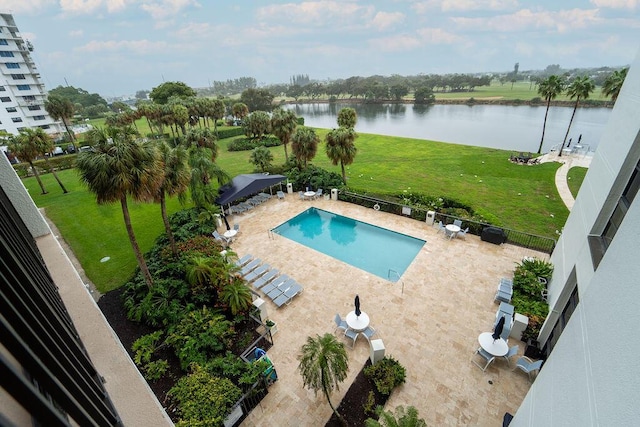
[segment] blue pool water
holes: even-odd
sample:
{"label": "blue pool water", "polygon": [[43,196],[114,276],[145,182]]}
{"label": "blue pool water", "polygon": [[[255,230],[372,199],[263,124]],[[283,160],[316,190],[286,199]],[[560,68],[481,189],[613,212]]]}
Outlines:
{"label": "blue pool water", "polygon": [[[396,282],[405,271],[426,242],[420,239],[409,236],[319,209],[312,207],[275,228],[271,231],[285,237],[382,278]],[[397,274],[389,273],[393,269]]]}

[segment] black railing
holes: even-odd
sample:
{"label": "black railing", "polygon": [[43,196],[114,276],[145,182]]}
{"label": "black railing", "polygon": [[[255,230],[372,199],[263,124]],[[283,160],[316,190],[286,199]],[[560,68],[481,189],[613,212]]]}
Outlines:
{"label": "black railing", "polygon": [[[427,213],[431,210],[423,207],[410,206],[386,199],[377,197],[350,192],[339,192],[339,200],[350,202],[381,211],[409,217],[421,221],[427,220]],[[503,230],[506,236],[506,242],[518,246],[546,253],[551,254],[557,242],[551,238],[501,227],[497,227]],[[472,220],[466,218],[462,218],[438,212],[435,212],[434,222],[442,221],[445,225],[451,223],[457,219],[463,221],[463,228],[469,227],[469,233],[480,236],[484,229],[493,225]]]}
{"label": "black railing", "polygon": [[5,350],[0,358],[0,388],[9,395],[40,425],[81,425],[114,426],[123,425],[102,384],[102,379],[90,360],[52,279],[28,230],[4,190],[0,186],[0,219],[3,225],[0,229],[0,287],[0,344]]}

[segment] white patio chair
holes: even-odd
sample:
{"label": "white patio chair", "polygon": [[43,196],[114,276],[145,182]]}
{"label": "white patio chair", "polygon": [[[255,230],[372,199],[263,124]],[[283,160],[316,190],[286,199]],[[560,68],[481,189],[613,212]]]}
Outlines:
{"label": "white patio chair", "polygon": [[516,346],[511,347],[506,355],[502,356],[507,362],[507,363],[510,367],[510,358],[517,354],[519,350],[519,346],[516,345]]}
{"label": "white patio chair", "polygon": [[334,322],[336,323],[336,327],[334,331],[335,333],[335,330],[340,329],[346,332],[346,331],[348,328],[348,326],[345,320],[344,321],[338,313],[337,313],[334,318]]}
{"label": "white patio chair", "polygon": [[474,354],[475,355],[479,355],[485,361],[485,365],[480,365],[477,361],[472,359],[472,362],[477,366],[484,372],[491,363],[495,360],[495,356],[494,356],[487,352],[481,347],[479,347]]}
{"label": "white patio chair", "polygon": [[461,228],[462,226],[462,221],[457,219],[455,220],[454,220],[453,224]]}
{"label": "white patio chair", "polygon": [[437,233],[444,232],[446,232],[446,228],[443,223],[442,221],[439,221],[437,225],[438,225],[438,229]]}
{"label": "white patio chair", "polygon": [[283,191],[279,190],[278,189],[277,194],[278,199],[284,199],[285,197],[285,193]]}
{"label": "white patio chair", "polygon": [[369,326],[367,326],[367,327],[363,332],[362,330],[362,335],[364,335],[367,340],[368,341],[370,342],[371,337],[376,333],[375,329],[373,327]]}
{"label": "white patio chair", "polygon": [[517,360],[515,369],[519,369],[526,373],[529,377],[530,382],[532,380],[531,373],[534,372],[539,371],[543,363],[543,360],[539,360],[535,362],[526,356],[522,356]]}
{"label": "white patio chair", "polygon": [[352,340],[352,348],[354,348],[355,344],[357,338],[360,333],[352,329],[347,329],[345,332],[345,337],[346,337]]}
{"label": "white patio chair", "polygon": [[469,227],[468,227],[464,230],[462,230],[457,233],[457,237],[462,237],[460,238],[466,239],[466,234],[468,233],[469,229]]}

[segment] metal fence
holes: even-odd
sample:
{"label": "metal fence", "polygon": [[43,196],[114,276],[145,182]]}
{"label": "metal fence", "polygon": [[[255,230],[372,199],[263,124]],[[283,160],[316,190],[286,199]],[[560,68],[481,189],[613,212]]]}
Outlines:
{"label": "metal fence", "polygon": [[[436,211],[433,219],[436,222],[441,221],[445,224],[452,223],[455,219],[463,220],[465,227],[469,227],[469,233],[480,236],[483,230],[487,227],[496,227],[502,229],[506,236],[506,243],[546,253],[551,254],[556,244],[556,240],[551,238],[497,226],[468,219],[445,214]],[[418,207],[401,204],[396,202],[375,197],[351,192],[341,192],[339,195],[339,200],[345,201],[372,208],[379,211],[387,212],[412,218],[421,221],[426,221],[429,209],[422,207]]]}

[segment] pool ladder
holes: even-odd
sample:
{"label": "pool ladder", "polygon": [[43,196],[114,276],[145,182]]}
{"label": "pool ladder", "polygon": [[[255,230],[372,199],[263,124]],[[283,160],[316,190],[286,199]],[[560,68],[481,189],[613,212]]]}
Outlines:
{"label": "pool ladder", "polygon": [[397,277],[397,281],[401,281],[400,282],[402,286],[401,291],[403,295],[404,289],[404,282],[401,278],[400,274],[395,270],[391,269],[389,269],[388,274],[388,278],[390,281],[392,277]]}

